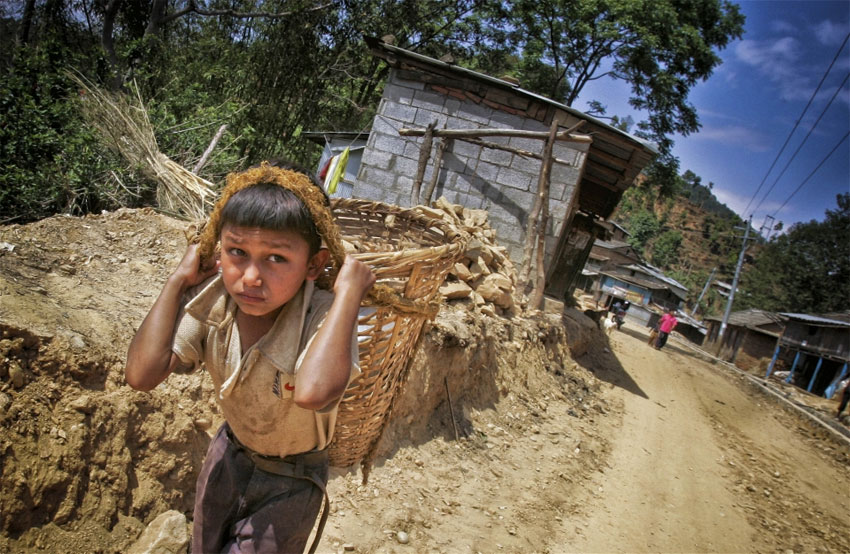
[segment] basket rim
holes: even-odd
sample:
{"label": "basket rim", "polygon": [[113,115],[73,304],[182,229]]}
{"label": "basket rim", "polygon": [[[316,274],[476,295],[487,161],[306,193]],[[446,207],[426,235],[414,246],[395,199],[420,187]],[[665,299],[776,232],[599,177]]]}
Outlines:
{"label": "basket rim", "polygon": [[412,208],[403,207],[374,200],[355,198],[333,198],[331,204],[332,210],[351,204],[355,207],[366,205],[372,205],[391,212],[395,212],[415,221],[425,224],[427,226],[434,226],[439,227],[446,237],[454,242],[457,241],[464,242],[465,238],[462,233],[452,226],[448,225],[444,220],[429,217],[419,212]]}

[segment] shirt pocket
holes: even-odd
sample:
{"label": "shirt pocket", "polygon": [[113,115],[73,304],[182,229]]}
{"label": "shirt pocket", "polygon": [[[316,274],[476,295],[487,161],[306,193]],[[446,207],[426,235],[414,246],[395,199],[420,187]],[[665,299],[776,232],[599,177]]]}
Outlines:
{"label": "shirt pocket", "polygon": [[294,393],[295,375],[279,371],[276,371],[272,389],[273,393],[279,398],[284,399],[291,399]]}

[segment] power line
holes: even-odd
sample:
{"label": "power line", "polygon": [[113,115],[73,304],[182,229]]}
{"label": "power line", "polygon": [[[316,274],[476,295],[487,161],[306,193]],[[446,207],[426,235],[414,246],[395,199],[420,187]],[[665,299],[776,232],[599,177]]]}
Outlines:
{"label": "power line", "polygon": [[848,73],[831,98],[819,116],[795,151],[787,162],[782,171],[775,180],[753,211],[758,211],[758,208],[762,205],[778,182],[785,173],[788,168],[810,136],[839,93],[847,82],[850,77],[850,73]]}
{"label": "power line", "polygon": [[838,148],[850,135],[850,130],[844,136],[818,165],[806,178],[794,191],[773,214],[774,218],[777,214],[809,180],[831,156]]}
{"label": "power line", "polygon": [[821,79],[820,83],[812,94],[807,104],[785,141],[785,142],[768,170],[762,180],[743,212],[746,213],[752,203],[756,198],[761,189],[787,145],[796,129],[813,101],[839,56],[845,45],[850,37],[850,33],[848,33],[838,50],[835,56]]}

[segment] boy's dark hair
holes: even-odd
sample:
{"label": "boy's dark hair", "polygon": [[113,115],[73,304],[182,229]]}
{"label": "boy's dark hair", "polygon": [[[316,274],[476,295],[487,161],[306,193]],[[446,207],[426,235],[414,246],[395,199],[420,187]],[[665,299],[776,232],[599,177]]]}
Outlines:
{"label": "boy's dark hair", "polygon": [[258,183],[235,193],[227,202],[221,212],[221,227],[228,225],[258,228],[279,231],[292,231],[297,233],[308,243],[311,256],[320,250],[322,240],[310,212],[297,196],[291,191],[273,183]]}

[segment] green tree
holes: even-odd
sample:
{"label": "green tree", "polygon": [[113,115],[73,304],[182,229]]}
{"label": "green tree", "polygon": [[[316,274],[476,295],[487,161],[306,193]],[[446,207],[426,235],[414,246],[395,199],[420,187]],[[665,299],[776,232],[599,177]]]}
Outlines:
{"label": "green tree", "polygon": [[762,249],[753,268],[742,275],[743,288],[749,293],[735,298],[736,309],[752,307],[773,311],[786,311],[806,313],[820,313],[847,310],[850,303],[850,215],[850,194],[846,193],[837,196],[838,209],[826,211],[824,220],[795,224],[784,234],[774,238]]}
{"label": "green tree", "polygon": [[669,230],[658,236],[652,246],[652,252],[651,259],[653,264],[663,269],[667,269],[674,263],[678,261],[679,254],[679,250],[682,244],[683,236],[679,231]]}
{"label": "green tree", "polygon": [[[631,85],[630,105],[648,114],[648,119],[637,124],[641,133],[658,144],[661,154],[649,172],[657,181],[675,179],[679,162],[672,156],[673,134],[686,136],[700,127],[695,107],[687,100],[691,89],[700,81],[707,79],[721,62],[717,52],[743,33],[744,17],[736,4],[725,0],[519,0],[510,3],[497,2],[490,6],[489,28],[493,35],[491,48],[506,47],[522,53],[521,61],[511,67],[496,67],[493,71],[511,71],[520,79],[524,86],[572,106],[588,82],[605,77],[626,81]],[[503,56],[487,58],[508,64],[510,57]]]}
{"label": "green tree", "polygon": [[628,228],[631,235],[627,242],[640,253],[643,253],[644,249],[649,241],[657,235],[661,226],[655,214],[646,210],[639,210],[632,213],[628,224]]}

